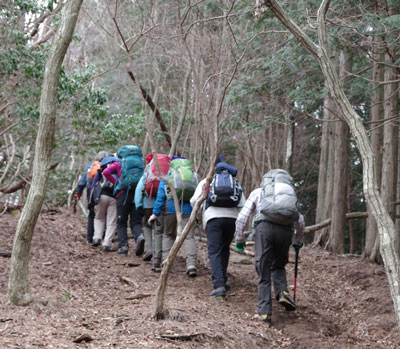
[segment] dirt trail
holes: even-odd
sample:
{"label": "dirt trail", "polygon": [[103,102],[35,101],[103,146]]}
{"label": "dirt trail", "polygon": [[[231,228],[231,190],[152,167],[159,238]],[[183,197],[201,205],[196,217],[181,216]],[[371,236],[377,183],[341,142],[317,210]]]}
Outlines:
{"label": "dirt trail", "polygon": [[[396,321],[383,267],[363,261],[359,258],[333,255],[321,250],[307,247],[301,250],[297,290],[297,311],[292,313],[286,311],[275,302],[273,309],[273,326],[269,327],[252,319],[257,303],[257,278],[250,258],[246,264],[231,263],[228,270],[232,289],[225,301],[216,301],[208,296],[211,289],[210,271],[203,267],[200,248],[198,256],[199,276],[193,280],[184,275],[185,267],[183,257],[179,256],[170,275],[166,299],[169,314],[165,320],[157,321],[150,319],[154,291],[159,275],[151,272],[151,264],[131,254],[127,257],[118,256],[115,252],[106,253],[85,243],[85,220],[64,210],[42,213],[37,224],[32,244],[30,268],[30,284],[35,297],[34,303],[26,307],[15,307],[8,304],[6,296],[10,258],[0,256],[0,348],[199,348],[203,347],[226,348],[400,348],[400,333],[396,326]],[[18,217],[3,214],[0,218],[0,252],[10,252]],[[293,286],[294,255],[292,250],[287,271],[289,286]],[[72,341],[81,335],[88,336],[92,341],[77,343]],[[230,257],[239,256],[234,252]]]}

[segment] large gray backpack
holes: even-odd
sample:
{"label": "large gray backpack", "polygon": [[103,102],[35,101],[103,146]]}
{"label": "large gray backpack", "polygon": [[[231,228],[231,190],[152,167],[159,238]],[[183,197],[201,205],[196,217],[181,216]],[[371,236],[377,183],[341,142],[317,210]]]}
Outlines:
{"label": "large gray backpack", "polygon": [[262,193],[260,203],[260,213],[264,216],[263,219],[273,223],[284,225],[290,225],[297,221],[299,216],[297,205],[298,200],[295,191],[292,180],[292,178],[287,171],[280,169],[272,169],[263,176],[262,183]]}

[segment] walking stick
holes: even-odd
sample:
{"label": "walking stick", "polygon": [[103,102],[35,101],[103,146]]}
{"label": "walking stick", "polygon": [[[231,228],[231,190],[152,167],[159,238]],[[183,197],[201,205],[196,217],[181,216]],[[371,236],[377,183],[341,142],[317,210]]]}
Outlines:
{"label": "walking stick", "polygon": [[294,303],[296,300],[296,288],[297,280],[298,268],[299,250],[298,248],[295,248],[295,267],[294,280],[294,284],[293,297]]}
{"label": "walking stick", "polygon": [[202,257],[205,270],[206,268],[207,270],[207,265],[205,256],[204,247],[202,242],[201,233],[198,221],[196,219],[196,224],[199,236],[199,240],[201,244]]}
{"label": "walking stick", "polygon": [[154,263],[155,257],[155,223],[153,220],[152,225],[152,257],[152,270],[154,273],[155,269],[155,261]]}

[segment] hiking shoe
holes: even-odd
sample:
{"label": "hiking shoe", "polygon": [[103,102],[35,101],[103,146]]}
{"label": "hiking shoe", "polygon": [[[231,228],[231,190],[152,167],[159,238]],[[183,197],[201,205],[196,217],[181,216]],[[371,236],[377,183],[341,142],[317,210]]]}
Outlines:
{"label": "hiking shoe", "polygon": [[102,248],[103,250],[103,252],[111,252],[111,250],[109,246],[104,245]]}
{"label": "hiking shoe", "polygon": [[209,296],[220,297],[225,297],[226,295],[226,288],[224,287],[220,287],[215,289],[209,294]]}
{"label": "hiking shoe", "polygon": [[121,247],[117,250],[117,252],[120,256],[121,255],[127,256],[128,252],[129,249],[127,245],[125,245]]}
{"label": "hiking shoe", "polygon": [[151,251],[146,251],[143,256],[143,258],[142,256],[143,261],[150,261],[152,258],[152,251],[150,250]]}
{"label": "hiking shoe", "polygon": [[135,252],[136,256],[139,256],[143,254],[144,250],[145,240],[142,234],[137,238],[136,243]]}
{"label": "hiking shoe", "polygon": [[272,319],[272,315],[270,314],[255,314],[253,318],[254,319],[265,322],[265,323],[270,324],[271,324]]}
{"label": "hiking shoe", "polygon": [[92,243],[93,244],[91,245],[95,247],[100,245],[101,241],[101,239],[93,239]]}
{"label": "hiking shoe", "polygon": [[191,267],[187,269],[186,274],[190,277],[196,277],[197,275],[197,271],[195,267]]}
{"label": "hiking shoe", "polygon": [[279,297],[278,301],[279,303],[280,304],[285,307],[286,311],[292,311],[296,310],[296,306],[292,299],[291,298],[288,291],[283,291],[279,293]]}
{"label": "hiking shoe", "polygon": [[151,271],[154,272],[161,272],[161,265],[159,263],[155,263],[152,267]]}

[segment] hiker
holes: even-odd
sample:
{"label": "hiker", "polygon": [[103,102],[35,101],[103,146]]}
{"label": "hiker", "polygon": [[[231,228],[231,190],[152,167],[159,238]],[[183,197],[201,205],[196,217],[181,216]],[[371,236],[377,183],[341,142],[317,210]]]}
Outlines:
{"label": "hiker", "polygon": [[[304,229],[304,217],[298,212],[297,199],[292,182],[291,176],[284,170],[276,169],[268,172],[263,176],[261,187],[252,191],[236,220],[235,244],[237,252],[243,252],[246,245],[244,231],[251,214],[255,212],[255,268],[259,277],[258,286],[258,313],[255,318],[270,324],[272,314],[271,291],[271,278],[274,288],[274,293],[277,300],[288,311],[293,311],[297,308],[288,292],[285,267],[288,261],[289,248],[291,244],[294,229],[296,229],[296,236],[301,242]],[[302,245],[294,245],[295,248],[301,248]]]}
{"label": "hiker", "polygon": [[[210,192],[203,204],[202,217],[202,223],[207,235],[207,241],[208,253],[211,269],[213,289],[209,296],[220,297],[225,297],[230,287],[227,283],[227,269],[229,261],[230,251],[230,245],[233,239],[235,228],[235,222],[241,208],[245,202],[245,198],[242,193],[242,189],[235,177],[237,172],[236,168],[224,162],[221,162],[216,165],[214,176],[209,188]],[[193,208],[205,189],[206,179],[203,179],[199,184],[190,202]]]}
{"label": "hiker", "polygon": [[[144,254],[142,259],[145,261],[153,260],[152,271],[159,271],[161,267],[162,247],[162,237],[164,221],[163,215],[161,214],[156,221],[153,221],[151,226],[148,222],[148,220],[152,214],[157,195],[159,184],[161,180],[158,174],[155,162],[153,159],[153,153],[151,153],[146,156],[146,166],[145,171],[138,184],[135,191],[135,204],[137,208],[144,207],[143,228],[143,232],[145,240]],[[172,159],[167,155],[161,154],[157,154],[157,158],[163,175],[167,174],[169,170],[169,165]],[[154,237],[153,233],[152,229],[154,229]]]}
{"label": "hiker", "polygon": [[80,178],[76,191],[75,196],[78,200],[81,198],[83,191],[86,187],[87,200],[88,204],[87,206],[88,210],[88,218],[86,238],[87,243],[92,244],[93,240],[94,230],[94,220],[95,216],[94,205],[90,201],[91,190],[90,188],[92,184],[94,176],[98,172],[96,171],[92,177],[90,174],[91,169],[95,162],[100,162],[105,157],[111,155],[111,154],[105,151],[101,151],[95,155],[94,161],[87,165],[83,173]]}
{"label": "hiker", "polygon": [[[175,189],[179,200],[179,207],[182,213],[182,228],[186,225],[189,219],[192,209],[189,201],[193,194],[198,184],[198,177],[197,173],[193,171],[190,160],[180,157],[173,157],[170,166],[169,173],[165,176],[168,177]],[[148,220],[149,226],[154,221],[158,220],[164,211],[164,229],[162,243],[162,260],[164,263],[177,236],[177,221],[174,200],[166,183],[163,179],[159,185],[157,195],[152,214]],[[197,249],[194,237],[194,227],[192,227],[184,242],[184,247],[186,262],[186,274],[190,277],[197,277]]]}
{"label": "hiker", "polygon": [[[92,196],[92,200],[94,204],[95,215],[94,224],[94,233],[92,245],[97,247],[102,242],[102,248],[104,252],[110,252],[113,237],[116,231],[117,221],[117,215],[116,200],[113,194],[113,184],[104,177],[103,173],[105,169],[118,160],[115,156],[107,156],[101,162],[100,167],[93,181]],[[106,219],[106,229],[104,238],[102,240],[105,223],[105,217]]]}
{"label": "hiker", "polygon": [[[104,177],[114,185],[114,193],[117,204],[117,226],[118,248],[117,253],[126,257],[129,250],[127,230],[128,219],[129,217],[131,231],[136,244],[135,253],[138,257],[144,253],[144,240],[141,222],[143,215],[143,208],[137,209],[134,202],[134,198],[136,186],[143,174],[143,162],[142,153],[139,147],[132,145],[127,145],[122,147],[118,150],[117,155],[119,161],[115,162],[103,172]],[[113,175],[117,175],[115,179]]]}

